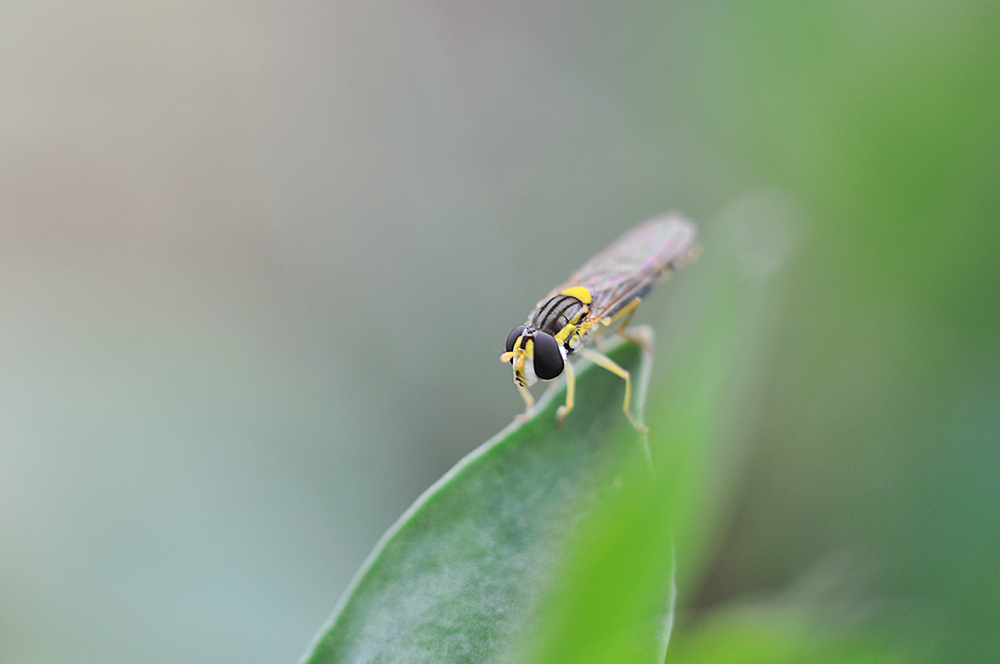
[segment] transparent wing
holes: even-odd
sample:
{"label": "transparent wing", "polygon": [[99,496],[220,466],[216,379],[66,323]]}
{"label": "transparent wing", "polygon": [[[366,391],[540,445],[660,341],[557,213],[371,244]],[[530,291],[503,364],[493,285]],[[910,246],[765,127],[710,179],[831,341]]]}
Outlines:
{"label": "transparent wing", "polygon": [[589,260],[564,283],[546,297],[551,297],[570,287],[583,286],[590,291],[593,301],[589,318],[603,318],[614,314],[637,297],[642,297],[673,270],[683,265],[693,252],[696,229],[694,224],[675,213],[668,213],[638,225],[624,234],[608,247]]}

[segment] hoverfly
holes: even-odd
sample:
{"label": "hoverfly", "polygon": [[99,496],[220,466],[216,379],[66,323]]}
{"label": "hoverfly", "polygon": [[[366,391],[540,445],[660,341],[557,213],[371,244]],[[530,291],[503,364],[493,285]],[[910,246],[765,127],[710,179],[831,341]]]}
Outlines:
{"label": "hoverfly", "polygon": [[634,227],[588,261],[563,284],[554,289],[538,303],[524,324],[516,326],[508,335],[501,361],[512,363],[514,381],[526,405],[525,417],[535,403],[527,388],[539,380],[553,380],[565,371],[567,378],[567,402],[557,410],[557,418],[561,423],[574,406],[575,374],[569,359],[571,355],[577,354],[623,378],[626,383],[623,410],[634,428],[644,430],[630,412],[631,374],[606,356],[583,345],[590,334],[619,323],[618,333],[643,346],[648,345],[625,329],[642,297],[672,272],[692,260],[698,251],[695,242],[696,226],[676,213],[666,213]]}

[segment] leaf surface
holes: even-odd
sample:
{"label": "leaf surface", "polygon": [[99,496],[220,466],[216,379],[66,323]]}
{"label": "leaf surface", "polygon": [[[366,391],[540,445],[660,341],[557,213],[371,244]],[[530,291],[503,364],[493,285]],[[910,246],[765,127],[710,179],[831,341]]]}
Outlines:
{"label": "leaf surface", "polygon": [[[643,494],[642,484],[651,478],[645,435],[633,430],[622,412],[624,380],[607,371],[589,364],[578,371],[576,407],[560,427],[554,413],[566,396],[563,388],[541,400],[529,420],[513,423],[459,462],[415,502],[383,537],[357,575],[303,661],[311,664],[347,662],[486,662],[543,661],[555,627],[552,622],[553,601],[601,601],[572,594],[581,547],[600,544],[609,506],[635,504],[621,496]],[[644,644],[636,652],[650,653],[649,657],[634,661],[656,661],[665,647],[672,604],[669,572],[661,588],[651,589],[656,601],[650,604],[646,593],[631,640]],[[601,350],[634,376],[633,409],[641,415],[650,363],[638,346],[620,339]],[[594,562],[586,562],[583,588],[594,575]],[[596,559],[614,566],[613,556]]]}

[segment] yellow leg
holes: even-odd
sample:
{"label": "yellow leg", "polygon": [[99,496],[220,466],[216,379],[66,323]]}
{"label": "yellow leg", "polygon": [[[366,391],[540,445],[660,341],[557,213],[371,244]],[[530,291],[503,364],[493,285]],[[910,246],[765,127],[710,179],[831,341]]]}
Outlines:
{"label": "yellow leg", "polygon": [[619,320],[622,320],[618,330],[619,333],[622,333],[632,317],[641,300],[636,298],[622,309],[608,324],[613,324]]}
{"label": "yellow leg", "polygon": [[567,388],[566,403],[558,409],[556,414],[557,420],[560,425],[564,424],[566,415],[574,408],[575,382],[575,373],[571,363],[566,361],[564,369],[566,374]]}
{"label": "yellow leg", "polygon": [[607,321],[607,325],[613,325],[621,319],[621,322],[617,330],[618,334],[639,346],[648,353],[652,352],[652,347],[651,340],[648,335],[638,334],[634,334],[632,330],[627,330],[626,328],[632,317],[641,299],[636,298],[619,312],[615,317]]}
{"label": "yellow leg", "polygon": [[529,390],[521,385],[516,385],[521,396],[525,403],[525,411],[521,414],[515,417],[515,420],[519,422],[523,421],[527,419],[534,404],[534,400]]}
{"label": "yellow leg", "polygon": [[633,417],[630,411],[631,385],[631,380],[630,373],[622,368],[606,356],[602,354],[587,348],[581,348],[578,352],[581,356],[599,366],[608,370],[624,379],[626,383],[625,395],[623,407],[623,410],[633,427],[640,432],[645,432],[649,430],[637,422]]}

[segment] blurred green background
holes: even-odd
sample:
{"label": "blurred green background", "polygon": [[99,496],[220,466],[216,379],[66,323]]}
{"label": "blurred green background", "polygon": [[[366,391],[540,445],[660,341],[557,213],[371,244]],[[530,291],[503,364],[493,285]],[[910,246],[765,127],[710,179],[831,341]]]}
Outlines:
{"label": "blurred green background", "polygon": [[[1000,4],[995,2],[603,3],[558,0],[524,3],[389,2],[123,3],[3,3],[0,46],[0,662],[291,662],[299,656],[378,537],[425,487],[519,412],[521,401],[497,358],[506,335],[544,293],[628,226],[664,210],[679,209],[702,224],[703,259],[651,298],[636,318],[655,323],[664,349],[647,418],[662,431],[684,401],[665,367],[713,363],[711,338],[680,344],[705,316],[734,321],[730,339],[743,353],[731,377],[732,406],[710,414],[720,434],[692,479],[701,549],[681,566],[683,617],[674,636],[679,644],[720,606],[784,593],[819,576],[849,580],[902,642],[911,633],[933,640],[941,661],[995,661],[1000,575]],[[729,300],[718,298],[718,283],[734,283]]]}

